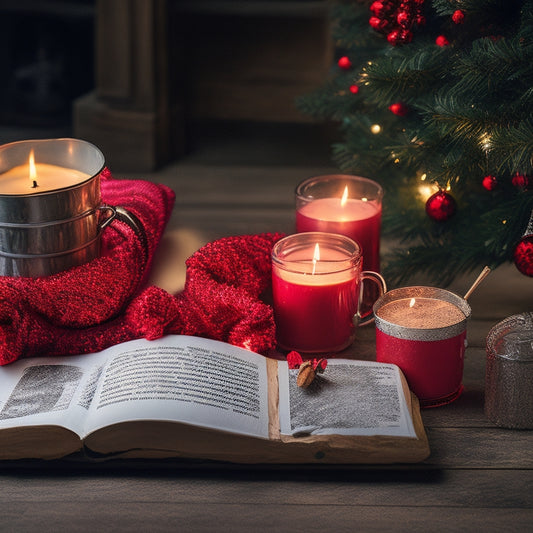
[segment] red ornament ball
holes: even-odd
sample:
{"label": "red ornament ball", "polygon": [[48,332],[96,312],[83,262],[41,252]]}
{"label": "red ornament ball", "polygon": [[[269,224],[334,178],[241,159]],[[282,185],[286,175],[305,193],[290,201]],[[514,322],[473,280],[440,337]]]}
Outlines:
{"label": "red ornament ball", "polygon": [[350,92],[353,94],[357,94],[359,91],[359,86],[354,84],[349,87]]}
{"label": "red ornament ball", "polygon": [[447,38],[443,35],[439,35],[436,39],[435,42],[438,46],[443,47],[447,46],[450,44]]}
{"label": "red ornament ball", "polygon": [[398,116],[402,116],[402,117],[407,115],[409,111],[408,107],[404,104],[400,102],[396,102],[398,103],[394,103],[389,106],[389,110],[393,113]]}
{"label": "red ornament ball", "polygon": [[352,66],[352,64],[350,60],[347,56],[342,56],[338,61],[338,65],[341,69],[345,70],[349,70]]}
{"label": "red ornament ball", "polygon": [[491,175],[488,175],[483,178],[482,183],[483,187],[488,191],[492,191],[496,189],[498,185],[498,182],[496,177]]}
{"label": "red ornament ball", "polygon": [[518,172],[517,172],[513,175],[512,180],[512,184],[515,188],[523,190],[527,189],[530,183],[530,177],[526,175],[524,175]]}
{"label": "red ornament ball", "polygon": [[458,9],[452,14],[452,21],[456,24],[461,24],[463,23],[465,18],[465,14],[462,10]]}
{"label": "red ornament ball", "polygon": [[521,239],[515,248],[513,256],[514,264],[521,273],[527,276],[533,277],[533,235],[527,235]]}
{"label": "red ornament ball", "polygon": [[425,209],[428,216],[432,219],[439,222],[445,221],[451,218],[456,213],[456,203],[454,198],[450,194],[443,190],[441,190],[430,196],[426,203]]}

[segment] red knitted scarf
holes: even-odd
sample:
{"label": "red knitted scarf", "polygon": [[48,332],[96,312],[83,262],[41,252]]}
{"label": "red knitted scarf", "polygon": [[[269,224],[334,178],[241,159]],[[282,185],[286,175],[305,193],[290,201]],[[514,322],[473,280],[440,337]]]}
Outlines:
{"label": "red knitted scarf", "polygon": [[108,171],[103,171],[101,185],[103,203],[123,207],[139,221],[143,229],[143,236],[123,220],[116,220],[102,232],[102,251],[100,257],[88,263],[51,276],[36,278],[0,277],[0,366],[20,358],[45,355],[69,355],[94,352],[124,341],[142,337],[154,339],[168,333],[202,336],[224,341],[262,353],[275,347],[275,330],[272,308],[260,300],[270,281],[270,256],[272,245],[282,236],[278,234],[254,235],[221,239],[205,246],[188,259],[186,283],[183,292],[174,296],[155,286],[145,286],[156,250],[174,205],[174,194],[168,187],[139,180],[114,180]]}

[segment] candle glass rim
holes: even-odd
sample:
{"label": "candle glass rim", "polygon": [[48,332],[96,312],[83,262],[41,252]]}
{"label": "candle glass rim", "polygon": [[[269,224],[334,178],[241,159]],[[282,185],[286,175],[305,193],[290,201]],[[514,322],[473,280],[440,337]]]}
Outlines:
{"label": "candle glass rim", "polygon": [[[63,187],[59,187],[42,191],[29,191],[26,193],[17,193],[13,194],[0,192],[0,197],[4,198],[23,197],[33,197],[51,195],[56,194],[60,191],[66,191],[76,189],[82,187],[92,180],[99,176],[105,167],[105,158],[101,150],[94,144],[86,140],[66,137],[59,138],[39,139],[28,139],[10,142],[0,145],[0,163],[2,159],[2,152],[25,145],[29,146],[51,144],[51,143],[60,144],[65,144],[69,143],[87,147],[93,151],[99,161],[91,169],[87,178],[77,183]],[[26,164],[27,158],[25,153],[25,159],[20,162],[16,162],[9,168],[5,170],[0,170],[0,175],[19,165]],[[49,163],[49,161],[39,161],[39,163],[52,164],[60,166],[65,166],[58,163]],[[75,171],[86,172],[86,170],[72,167]]]}
{"label": "candle glass rim", "polygon": [[[318,183],[337,180],[341,181],[362,183],[369,187],[375,188],[375,194],[365,195],[368,200],[381,203],[384,195],[384,191],[381,185],[374,180],[362,176],[346,174],[326,174],[306,178],[297,185],[295,189],[295,195],[296,199],[305,202],[309,202],[317,199],[330,198],[335,198],[338,196],[326,195],[313,196],[305,193],[305,190]],[[348,196],[349,199],[359,199],[352,196]]]}
{"label": "candle glass rim", "polygon": [[312,246],[318,242],[319,245],[326,241],[326,239],[330,242],[336,242],[338,247],[341,243],[351,247],[353,251],[347,250],[341,250],[346,253],[346,257],[341,259],[326,260],[320,259],[320,263],[326,263],[329,265],[343,265],[342,268],[331,269],[326,272],[322,272],[318,271],[313,274],[315,276],[330,275],[352,270],[361,264],[362,254],[361,246],[357,242],[350,238],[343,235],[324,232],[302,232],[288,235],[276,242],[273,247],[271,255],[272,263],[282,270],[299,274],[309,274],[308,270],[294,268],[298,265],[309,265],[313,263],[313,258],[302,260],[292,260],[279,256],[279,250],[292,240],[298,241],[302,241],[299,246],[293,245],[293,247],[288,253],[296,251],[304,247]]}
{"label": "candle glass rim", "polygon": [[[471,308],[467,301],[462,297],[451,291],[435,287],[423,286],[412,286],[408,287],[402,287],[393,289],[385,293],[374,303],[373,310],[375,318],[376,326],[381,331],[389,335],[406,340],[412,340],[433,341],[446,339],[460,334],[465,331],[467,321],[471,314]],[[379,316],[379,309],[387,304],[400,299],[407,299],[412,297],[419,298],[432,298],[446,301],[456,306],[463,313],[464,318],[455,323],[445,326],[430,328],[424,328],[400,325],[389,321]]]}

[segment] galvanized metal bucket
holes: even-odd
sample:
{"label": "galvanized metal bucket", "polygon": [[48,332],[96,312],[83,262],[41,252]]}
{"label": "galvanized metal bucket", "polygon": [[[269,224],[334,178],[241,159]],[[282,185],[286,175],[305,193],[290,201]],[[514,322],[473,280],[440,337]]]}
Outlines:
{"label": "galvanized metal bucket", "polygon": [[76,139],[48,139],[22,141],[0,146],[0,181],[3,173],[28,161],[30,151],[34,150],[36,161],[83,172],[90,177],[74,185],[41,192],[37,189],[24,194],[10,194],[0,193],[0,275],[34,277],[50,275],[87,262],[99,256],[101,231],[112,221],[116,214],[115,207],[103,205],[100,192],[100,174],[104,167],[104,157],[98,148],[88,142]]}

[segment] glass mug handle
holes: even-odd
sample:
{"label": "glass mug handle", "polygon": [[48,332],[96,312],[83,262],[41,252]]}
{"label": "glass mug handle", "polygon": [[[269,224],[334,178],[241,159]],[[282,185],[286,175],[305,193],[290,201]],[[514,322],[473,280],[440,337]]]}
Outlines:
{"label": "glass mug handle", "polygon": [[359,313],[363,303],[364,285],[364,280],[367,279],[371,281],[377,285],[380,294],[377,296],[376,300],[387,291],[386,281],[379,273],[372,271],[363,271],[361,274],[361,279],[358,306],[358,310],[353,319],[354,326],[363,326],[371,323],[374,319],[372,308],[363,314]]}

